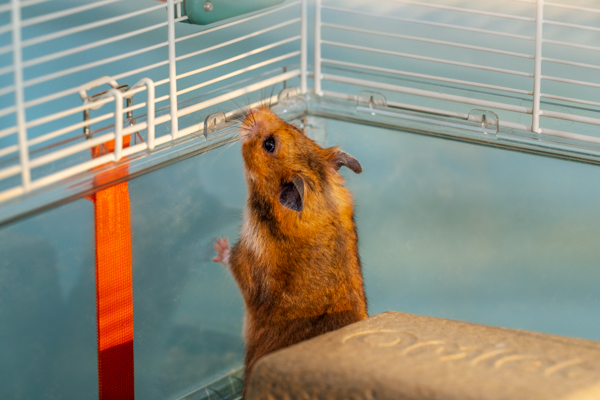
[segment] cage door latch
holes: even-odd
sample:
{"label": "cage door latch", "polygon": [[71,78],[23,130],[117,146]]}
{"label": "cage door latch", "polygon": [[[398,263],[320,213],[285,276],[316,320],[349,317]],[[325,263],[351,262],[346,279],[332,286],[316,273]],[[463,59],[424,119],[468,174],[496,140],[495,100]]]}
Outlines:
{"label": "cage door latch", "polygon": [[492,135],[496,136],[499,131],[499,117],[495,112],[487,110],[479,109],[472,109],[468,115],[468,121],[474,122],[480,124],[482,132],[487,135]]}
{"label": "cage door latch", "polygon": [[381,93],[367,90],[362,90],[356,98],[357,104],[357,111],[369,112],[373,115],[375,115],[374,109],[378,108],[383,108],[387,106],[387,100],[385,96]]}
{"label": "cage door latch", "polygon": [[228,121],[224,112],[219,111],[211,114],[206,117],[204,123],[204,129],[203,133],[205,138],[208,140],[208,135],[222,128],[222,125]]}

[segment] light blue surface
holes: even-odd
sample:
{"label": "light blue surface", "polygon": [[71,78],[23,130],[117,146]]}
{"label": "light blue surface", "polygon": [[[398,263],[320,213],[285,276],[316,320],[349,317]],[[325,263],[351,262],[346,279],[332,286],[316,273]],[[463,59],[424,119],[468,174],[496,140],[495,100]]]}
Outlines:
{"label": "light blue surface", "polygon": [[243,363],[243,344],[241,333],[243,310],[242,300],[236,285],[224,267],[211,261],[215,251],[212,245],[217,235],[236,237],[245,195],[245,184],[243,180],[239,145],[227,149],[221,148],[133,180],[130,184],[132,220],[134,272],[134,335],[136,382],[136,397],[147,399],[171,398],[185,393],[210,379],[228,372]]}
{"label": "light blue surface", "polygon": [[82,199],[0,229],[0,399],[98,399],[96,332],[96,318],[94,228],[93,204],[87,200]]}
{"label": "light blue surface", "polygon": [[362,258],[371,314],[394,310],[514,328],[600,340],[600,320],[597,315],[600,304],[600,274],[599,261],[600,213],[597,206],[600,190],[598,167],[383,129],[330,121],[328,130],[330,144],[340,144],[363,164],[363,175],[348,174],[348,185],[354,192]]}

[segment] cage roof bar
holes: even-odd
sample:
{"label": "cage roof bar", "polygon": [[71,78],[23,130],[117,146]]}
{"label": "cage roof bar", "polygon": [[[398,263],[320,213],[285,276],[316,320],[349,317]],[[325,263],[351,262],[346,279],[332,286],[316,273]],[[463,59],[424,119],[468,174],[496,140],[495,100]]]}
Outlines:
{"label": "cage roof bar", "polygon": [[184,89],[178,91],[176,95],[184,94],[221,81],[241,74],[246,72],[266,66],[274,63],[280,61],[288,59],[300,55],[300,51],[293,51],[295,52],[288,53],[281,56],[275,57],[268,60],[257,63],[252,65],[232,72],[218,77]]}
{"label": "cage roof bar", "polygon": [[[129,13],[91,23],[85,24],[53,33],[40,36],[24,41],[23,42],[22,46],[26,47],[45,42],[69,35],[81,32],[103,26],[116,22],[155,11],[160,9],[167,8],[166,4],[162,3],[157,5]],[[178,0],[179,2],[184,0]]]}
{"label": "cage roof bar", "polygon": [[440,27],[471,32],[475,32],[479,33],[512,38],[533,41],[534,37],[490,30],[468,27],[457,25],[414,19],[397,17],[372,13],[329,6],[322,6],[323,9],[360,15],[386,19],[417,24]]}
{"label": "cage roof bar", "polygon": [[449,6],[442,5],[409,0],[394,0],[395,2],[413,5],[430,8],[461,12],[471,14],[481,15],[501,18],[506,19],[511,19],[529,22],[535,22],[535,18],[529,17],[525,17],[509,14],[498,13],[466,8]]}
{"label": "cage roof bar", "polygon": [[298,40],[301,36],[294,36],[289,38],[281,40],[277,42],[267,45],[261,47],[238,55],[216,63],[203,67],[184,73],[178,75],[177,79],[188,77],[205,71],[217,67],[228,64],[232,62],[240,60],[253,55],[259,54],[265,51],[279,46],[285,44]]}
{"label": "cage roof bar", "polygon": [[567,4],[563,4],[551,2],[546,2],[544,3],[547,7],[548,6],[566,9],[579,11],[595,13],[600,13],[600,9],[594,8],[584,7],[571,5]]}
{"label": "cage roof bar", "polygon": [[430,39],[407,35],[384,32],[339,25],[337,24],[323,23],[322,26],[337,29],[355,32],[389,37],[403,39],[411,40],[454,47],[487,52],[505,55],[522,58],[533,59],[533,55],[508,51],[501,50],[478,46],[464,44],[460,43],[444,41],[435,39]]}
{"label": "cage roof bar", "polygon": [[393,91],[425,97],[453,101],[461,103],[494,108],[526,114],[532,114],[532,109],[528,107],[513,105],[509,104],[454,95],[430,91],[385,83],[373,82],[363,79],[359,79],[336,75],[328,74],[323,74],[323,79],[336,82],[347,83],[360,86]]}
{"label": "cage roof bar", "polygon": [[277,7],[264,12],[248,16],[231,22],[216,26],[197,32],[180,37],[175,40],[177,42],[183,41],[189,39],[213,32],[256,19],[260,17],[264,16],[280,11],[287,9],[296,5],[300,4],[300,1],[296,1],[294,2]]}
{"label": "cage roof bar", "polygon": [[323,63],[346,66],[371,70],[375,71],[395,74],[440,81],[444,82],[462,84],[477,87],[509,92],[527,95],[533,95],[532,91],[511,88],[493,85],[485,84],[462,80],[417,73],[414,73],[401,70],[369,66],[367,65],[340,61],[329,59],[322,59]]}
{"label": "cage roof bar", "polygon": [[430,57],[413,55],[413,54],[397,52],[388,50],[377,49],[361,46],[353,45],[330,41],[323,40],[322,43],[334,46],[348,48],[370,52],[391,55],[421,60],[425,61],[429,61],[452,65],[484,70],[528,77],[533,77],[533,74],[529,73],[511,70],[468,63],[454,61]]}
{"label": "cage roof bar", "polygon": [[70,8],[56,12],[43,15],[23,20],[22,26],[25,27],[41,23],[60,18],[103,6],[109,4],[114,3],[121,0],[104,0],[100,1],[94,2],[80,6]]}
{"label": "cage roof bar", "polygon": [[296,18],[291,20],[262,29],[239,37],[207,48],[200,50],[188,53],[177,57],[177,61],[183,60],[198,55],[227,46],[231,44],[239,42],[269,32],[300,22],[300,18]]}
{"label": "cage roof bar", "polygon": [[165,22],[152,25],[144,28],[108,38],[84,45],[53,53],[27,61],[23,63],[24,67],[29,67],[70,55],[75,54],[121,40],[139,35],[154,30],[164,27],[168,24]]}

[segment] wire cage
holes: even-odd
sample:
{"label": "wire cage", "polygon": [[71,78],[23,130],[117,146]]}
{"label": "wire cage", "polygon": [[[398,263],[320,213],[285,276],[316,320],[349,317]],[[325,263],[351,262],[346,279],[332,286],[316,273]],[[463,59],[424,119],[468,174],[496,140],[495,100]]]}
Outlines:
{"label": "wire cage", "polygon": [[[600,7],[593,1],[506,0],[491,2],[460,0],[362,2],[329,0],[291,0],[266,2],[263,8],[229,15],[201,25],[190,16],[192,0],[142,1],[95,0],[91,1],[10,0],[0,6],[0,226],[7,226],[34,214],[198,155],[211,152],[236,140],[241,109],[267,102],[284,120],[296,122],[314,133],[319,129],[309,118],[322,118],[393,129],[594,164],[600,163]],[[216,12],[225,1],[200,2],[206,15]],[[214,398],[205,385],[184,398]],[[231,393],[239,390],[230,379],[214,381]],[[112,170],[127,171],[101,181],[94,177]],[[180,397],[188,386],[172,391]]]}
{"label": "wire cage", "polygon": [[[328,101],[346,112],[360,115],[364,108],[381,118],[394,118],[393,125],[417,128],[432,133],[592,161],[596,161],[598,144],[597,57],[597,8],[551,2],[510,0],[492,4],[397,1],[367,6],[359,2],[315,2],[314,36],[309,47],[307,6],[305,2],[289,2],[204,27],[183,23],[188,17],[181,14],[182,2],[147,4],[98,1],[80,5],[36,1],[14,2],[2,6],[3,24],[3,79],[0,141],[0,198],[4,219],[28,207],[35,208],[71,194],[55,194],[55,200],[35,201],[30,193],[44,193],[66,179],[79,179],[99,166],[126,158],[136,172],[135,161],[160,153],[175,144],[203,133],[208,144],[209,124],[228,124],[236,108],[230,100],[282,83],[274,97],[285,87],[296,88],[283,94],[287,100],[298,95],[308,98],[307,112],[319,113]],[[90,159],[89,150],[114,138],[117,142],[115,152]],[[133,135],[134,144],[123,149],[122,138]],[[225,116],[206,119],[217,111]],[[308,70],[308,57],[312,58],[313,71]],[[316,76],[309,91],[307,81]]]}
{"label": "wire cage", "polygon": [[[2,202],[92,170],[108,161],[118,161],[160,148],[205,132],[204,121],[211,111],[226,111],[231,117],[230,106],[216,107],[245,93],[257,91],[279,82],[297,86],[301,74],[299,64],[304,65],[303,82],[306,82],[306,50],[301,61],[300,2],[290,3],[203,29],[197,25],[178,23],[186,20],[187,16],[177,16],[182,3],[146,3],[96,2],[75,6],[67,2],[58,5],[46,2],[14,3],[2,6],[3,15],[13,19],[2,28],[7,44],[1,48],[7,64],[1,71],[7,77],[13,76],[2,89],[3,100],[2,117],[2,174]],[[115,152],[90,159],[89,150],[113,138],[117,143]],[[123,148],[122,136],[134,138],[132,146]],[[303,38],[306,45],[306,23]],[[81,21],[73,27],[72,20]]]}

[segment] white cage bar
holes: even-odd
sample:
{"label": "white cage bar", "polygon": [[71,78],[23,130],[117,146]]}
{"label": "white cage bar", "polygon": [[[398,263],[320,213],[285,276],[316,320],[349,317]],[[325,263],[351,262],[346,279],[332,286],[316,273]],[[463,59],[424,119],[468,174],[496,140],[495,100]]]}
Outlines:
{"label": "white cage bar", "polygon": [[[531,17],[414,1],[397,0],[396,2],[415,6],[454,11],[470,15],[481,15],[503,19],[508,19],[535,24],[535,35],[531,36],[513,34],[408,18],[403,18],[363,11],[345,7],[324,5],[319,8],[338,13],[353,14],[380,19],[482,33],[503,37],[511,37],[535,42],[533,53],[527,54],[493,48],[487,48],[449,41],[359,28],[326,22],[321,22],[320,27],[355,32],[373,36],[383,36],[406,40],[415,41],[533,60],[534,64],[531,72],[514,70],[485,65],[378,48],[376,44],[372,46],[363,46],[324,39],[320,34],[320,29],[316,29],[316,45],[343,48],[348,50],[347,55],[352,51],[387,55],[405,59],[410,59],[498,73],[533,78],[530,89],[522,89],[422,74],[406,71],[400,68],[396,70],[330,58],[321,58],[322,49],[315,50],[315,71],[321,69],[322,65],[345,66],[370,71],[374,71],[433,80],[532,96],[532,107],[526,107],[450,94],[439,91],[429,91],[369,80],[352,78],[336,74],[323,74],[322,78],[327,81],[350,84],[359,86],[456,102],[488,108],[492,110],[504,110],[527,114],[531,114],[531,125],[515,124],[500,118],[500,126],[522,129],[532,132],[589,142],[598,143],[597,137],[539,127],[541,116],[596,125],[600,122],[597,118],[544,110],[541,103],[544,98],[589,105],[597,107],[600,103],[570,97],[545,94],[541,91],[543,81],[552,81],[595,88],[600,88],[598,83],[545,75],[542,70],[542,62],[556,63],[592,69],[599,69],[597,65],[547,57],[542,56],[542,43],[550,43],[590,50],[599,50],[595,47],[543,38],[543,24],[596,31],[600,28],[544,19],[544,7],[553,7],[584,12],[599,13],[600,9],[572,6],[566,4],[546,3],[542,0],[527,2],[534,6]],[[443,109],[428,108],[428,112],[432,112],[447,116],[449,110]],[[422,107],[403,103],[403,108],[412,108],[417,111],[422,111]],[[322,83],[315,83],[315,91],[319,91]],[[330,91],[324,93],[335,96],[340,94]],[[370,43],[378,43],[375,39]],[[320,7],[320,1],[315,6]]]}

